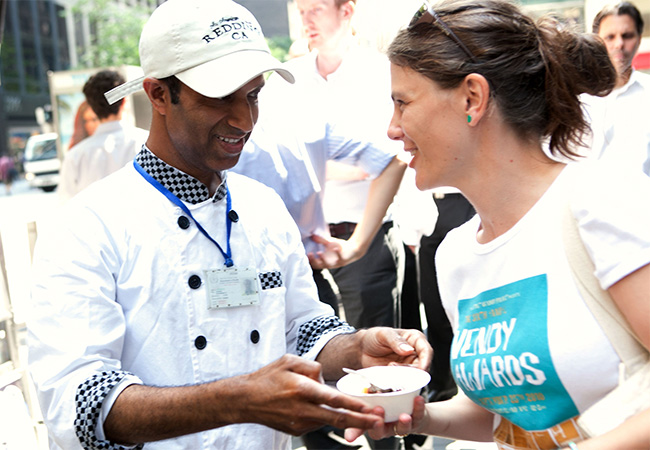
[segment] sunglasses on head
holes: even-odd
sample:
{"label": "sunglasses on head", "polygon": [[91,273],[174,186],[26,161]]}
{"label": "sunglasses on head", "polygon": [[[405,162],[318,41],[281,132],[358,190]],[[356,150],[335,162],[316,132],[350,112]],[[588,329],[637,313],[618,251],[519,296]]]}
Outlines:
{"label": "sunglasses on head", "polygon": [[458,37],[438,15],[428,1],[425,0],[422,6],[415,13],[408,27],[410,29],[422,23],[432,24],[438,27],[445,35],[451,39],[465,52],[472,62],[477,62],[476,58],[472,52],[468,49]]}

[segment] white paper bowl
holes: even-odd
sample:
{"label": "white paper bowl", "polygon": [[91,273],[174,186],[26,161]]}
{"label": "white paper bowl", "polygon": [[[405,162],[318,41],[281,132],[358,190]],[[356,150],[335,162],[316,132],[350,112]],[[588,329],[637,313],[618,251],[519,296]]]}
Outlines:
{"label": "white paper bowl", "polygon": [[359,398],[370,405],[383,407],[385,411],[385,423],[393,422],[398,420],[400,413],[412,414],[414,399],[430,380],[430,374],[423,370],[407,366],[376,366],[357,370],[362,373],[367,374],[369,378],[379,384],[394,388],[399,387],[399,391],[387,393],[364,393],[364,388],[370,387],[363,377],[353,374],[349,374],[339,379],[336,385],[338,390],[348,395]]}

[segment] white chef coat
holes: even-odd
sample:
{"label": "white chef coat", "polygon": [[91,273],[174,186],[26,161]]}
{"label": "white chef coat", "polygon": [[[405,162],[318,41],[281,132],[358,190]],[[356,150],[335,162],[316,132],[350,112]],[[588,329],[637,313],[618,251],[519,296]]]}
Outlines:
{"label": "white chef coat", "polygon": [[[82,449],[73,424],[80,410],[74,399],[82,382],[97,374],[108,373],[88,401],[102,400],[131,382],[157,386],[176,386],[197,384],[253,372],[289,352],[313,359],[332,336],[353,330],[334,316],[330,307],[319,302],[310,267],[296,227],[279,197],[270,189],[245,177],[230,173],[227,181],[238,220],[232,224],[231,245],[235,268],[253,267],[258,275],[260,298],[258,305],[208,310],[204,270],[224,268],[224,256],[198,229],[194,221],[181,219],[185,214],[143,178],[131,164],[86,189],[65,205],[53,222],[40,234],[35,254],[31,315],[28,320],[31,370],[51,442],[51,449]],[[187,193],[184,203],[210,236],[226,250],[226,201],[209,198],[188,203],[204,185],[166,164],[144,149],[137,157],[143,167],[171,191]],[[290,448],[290,436],[259,425],[234,425],[163,441],[145,444],[145,449],[215,449]]]}

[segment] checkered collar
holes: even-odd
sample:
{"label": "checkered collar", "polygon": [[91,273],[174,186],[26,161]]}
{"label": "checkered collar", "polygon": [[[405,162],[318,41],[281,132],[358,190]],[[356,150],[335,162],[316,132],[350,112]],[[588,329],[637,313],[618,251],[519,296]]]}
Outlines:
{"label": "checkered collar", "polygon": [[[142,150],[136,155],[136,162],[157,181],[182,201],[191,204],[198,204],[210,199],[209,188],[196,179],[174,167],[169,165],[156,156],[143,144]],[[219,174],[222,181],[212,198],[215,203],[225,198],[227,192],[226,177],[226,172],[222,170]]]}

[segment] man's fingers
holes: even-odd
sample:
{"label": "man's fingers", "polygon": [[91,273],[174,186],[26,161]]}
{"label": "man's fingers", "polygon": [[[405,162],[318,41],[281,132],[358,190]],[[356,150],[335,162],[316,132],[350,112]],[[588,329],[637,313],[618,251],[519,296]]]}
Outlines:
{"label": "man's fingers", "polygon": [[313,253],[309,252],[307,255],[310,265],[313,269],[323,269],[324,267],[323,261],[317,256]]}
{"label": "man's fingers", "polygon": [[340,409],[359,412],[370,412],[370,406],[361,400],[357,398],[346,395],[335,389],[326,385],[318,385],[319,393],[313,397],[315,402],[319,404],[325,405],[331,410],[338,410]]}
{"label": "man's fingers", "polygon": [[383,416],[383,410],[379,408],[374,409],[360,399],[346,395],[337,390],[324,385],[320,385],[321,391],[320,395],[314,397],[320,404],[321,411],[319,417],[327,423],[339,428],[358,428],[365,429],[372,428]]}
{"label": "man's fingers", "polygon": [[421,332],[417,330],[389,330],[396,334],[390,345],[394,352],[402,357],[400,364],[405,364],[412,365],[423,370],[428,370],[433,356],[433,351],[425,335]]}
{"label": "man's fingers", "polygon": [[325,245],[329,243],[329,240],[328,240],[321,236],[316,234],[312,234],[310,239],[316,243]]}
{"label": "man's fingers", "polygon": [[302,434],[306,432],[326,425],[330,425],[339,428],[355,428],[362,430],[375,428],[379,423],[383,423],[380,415],[373,414],[371,408],[361,402],[357,402],[347,403],[344,401],[337,402],[330,398],[330,403],[336,404],[337,403],[349,405],[350,409],[342,407],[333,407],[327,404],[308,403],[304,405],[294,418],[296,419],[290,424],[291,429],[287,431],[293,434]]}
{"label": "man's fingers", "polygon": [[[346,428],[344,434],[345,439],[349,442],[352,442],[358,438],[363,435],[366,430],[361,428]],[[374,427],[367,430],[367,431],[372,435],[379,436],[377,439],[380,439],[383,435],[383,431],[385,427],[383,420],[375,423]],[[371,412],[376,415],[383,418],[385,413],[383,408],[379,406],[375,406]]]}
{"label": "man's fingers", "polygon": [[322,382],[322,368],[321,364],[315,361],[306,360],[295,355],[286,354],[274,363],[279,365],[290,371],[307,377],[318,382]]}
{"label": "man's fingers", "polygon": [[369,413],[358,412],[340,408],[340,409],[329,408],[325,405],[320,405],[322,413],[321,415],[323,422],[338,428],[356,428],[364,430],[371,429],[383,422],[380,416]]}

